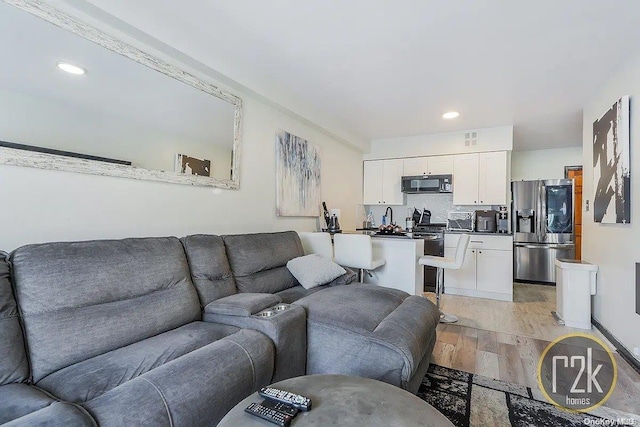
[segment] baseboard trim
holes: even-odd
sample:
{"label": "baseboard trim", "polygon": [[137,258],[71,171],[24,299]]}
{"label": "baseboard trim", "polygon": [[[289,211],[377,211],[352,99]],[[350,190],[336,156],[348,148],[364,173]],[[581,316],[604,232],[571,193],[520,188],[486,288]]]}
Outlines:
{"label": "baseboard trim", "polygon": [[595,318],[591,317],[591,321],[594,326],[613,344],[617,351],[620,356],[640,375],[640,362],[616,339],[614,335],[599,322]]}

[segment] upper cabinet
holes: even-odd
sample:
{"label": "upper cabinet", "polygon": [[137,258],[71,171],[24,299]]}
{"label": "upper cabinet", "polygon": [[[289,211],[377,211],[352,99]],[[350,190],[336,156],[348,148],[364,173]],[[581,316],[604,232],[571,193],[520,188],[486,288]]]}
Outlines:
{"label": "upper cabinet", "polygon": [[364,161],[363,190],[363,204],[368,205],[374,205],[378,204],[387,205],[404,205],[404,196],[401,190],[401,180],[404,170],[404,164],[403,159],[391,159],[389,160],[384,160]]}
{"label": "upper cabinet", "polygon": [[508,205],[509,167],[508,151],[493,152],[464,154],[454,156],[454,170],[453,205]]}
{"label": "upper cabinet", "polygon": [[423,175],[436,175],[453,174],[453,160],[454,156],[434,156],[430,157],[404,158],[404,176]]}

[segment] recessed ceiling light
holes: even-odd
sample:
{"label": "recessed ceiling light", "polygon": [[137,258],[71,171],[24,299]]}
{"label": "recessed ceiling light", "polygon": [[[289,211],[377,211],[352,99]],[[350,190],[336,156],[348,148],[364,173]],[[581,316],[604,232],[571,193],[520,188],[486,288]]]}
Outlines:
{"label": "recessed ceiling light", "polygon": [[450,111],[445,113],[441,116],[445,119],[452,119],[458,117],[460,113],[456,111]]}
{"label": "recessed ceiling light", "polygon": [[83,75],[86,73],[86,69],[78,65],[74,64],[64,61],[60,61],[56,63],[56,66],[60,69],[68,73],[76,75]]}

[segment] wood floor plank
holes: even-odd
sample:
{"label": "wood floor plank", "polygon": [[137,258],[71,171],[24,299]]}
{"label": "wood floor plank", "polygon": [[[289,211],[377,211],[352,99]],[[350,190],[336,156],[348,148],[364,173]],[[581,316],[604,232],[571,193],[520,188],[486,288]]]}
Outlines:
{"label": "wood floor plank", "polygon": [[[445,294],[442,301],[444,310],[461,318],[456,324],[440,324],[437,329],[437,341],[434,349],[432,361],[439,365],[531,387],[537,392],[537,366],[539,358],[549,344],[558,337],[575,332],[591,334],[613,347],[597,330],[587,331],[558,325],[550,314],[551,310],[555,310],[555,287],[524,284],[514,284],[514,302],[495,301]],[[605,406],[625,412],[640,414],[640,375],[615,353],[619,369],[617,386]],[[434,294],[424,294],[430,298]]]}
{"label": "wood floor plank", "polygon": [[477,330],[477,349],[486,352],[497,353],[498,349],[498,345],[496,333],[493,331],[481,330]]}
{"label": "wood floor plank", "polygon": [[526,384],[526,374],[525,376],[523,365],[518,352],[517,346],[512,344],[499,343],[498,355],[499,359],[499,379],[518,384]]}
{"label": "wood floor plank", "polygon": [[498,356],[496,352],[489,352],[481,350],[476,350],[476,368],[473,373],[485,376],[490,378],[497,379],[500,377]]}

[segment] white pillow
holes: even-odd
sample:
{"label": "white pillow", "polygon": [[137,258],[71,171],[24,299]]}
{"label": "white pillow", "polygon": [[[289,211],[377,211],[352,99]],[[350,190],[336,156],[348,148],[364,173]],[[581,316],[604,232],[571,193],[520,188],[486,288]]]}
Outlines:
{"label": "white pillow", "polygon": [[331,260],[319,254],[311,254],[304,256],[298,257],[291,260],[286,264],[287,268],[291,273],[305,289],[309,289],[326,284],[346,273],[346,270]]}

